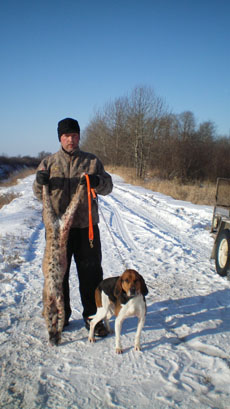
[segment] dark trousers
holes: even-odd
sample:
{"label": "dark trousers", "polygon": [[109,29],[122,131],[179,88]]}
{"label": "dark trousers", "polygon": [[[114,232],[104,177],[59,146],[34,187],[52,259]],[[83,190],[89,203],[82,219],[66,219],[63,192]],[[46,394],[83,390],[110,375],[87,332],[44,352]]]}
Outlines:
{"label": "dark trousers", "polygon": [[74,228],[70,230],[67,247],[67,253],[68,265],[63,282],[63,288],[65,308],[66,319],[70,318],[71,312],[69,282],[69,274],[72,257],[73,255],[77,268],[81,300],[83,308],[83,317],[87,317],[96,313],[95,294],[95,289],[103,278],[103,273],[101,265],[102,258],[100,236],[98,225],[94,225],[94,235],[93,248],[90,247],[88,236],[88,228],[78,229],[80,228]]}

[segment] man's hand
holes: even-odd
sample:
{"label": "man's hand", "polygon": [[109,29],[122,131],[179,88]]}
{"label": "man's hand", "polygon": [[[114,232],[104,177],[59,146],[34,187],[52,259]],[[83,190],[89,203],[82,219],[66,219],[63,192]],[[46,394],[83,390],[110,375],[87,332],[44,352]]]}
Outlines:
{"label": "man's hand", "polygon": [[[99,176],[98,176],[94,174],[90,175],[88,175],[89,177],[90,184],[91,188],[96,188],[98,186],[100,179],[99,181]],[[85,185],[87,184],[85,175],[81,177],[80,182],[81,185]]]}
{"label": "man's hand", "polygon": [[37,183],[41,185],[47,185],[49,182],[49,172],[46,170],[39,170],[38,172],[37,170],[36,179]]}

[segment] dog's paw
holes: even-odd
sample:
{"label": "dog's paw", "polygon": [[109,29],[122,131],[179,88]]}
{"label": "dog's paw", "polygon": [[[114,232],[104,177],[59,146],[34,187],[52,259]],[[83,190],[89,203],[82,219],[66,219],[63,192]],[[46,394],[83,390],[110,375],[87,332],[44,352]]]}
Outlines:
{"label": "dog's paw", "polygon": [[96,341],[95,337],[88,337],[88,341],[91,343],[95,343]]}
{"label": "dog's paw", "polygon": [[141,349],[140,345],[135,345],[134,348],[135,351],[141,351]]}
{"label": "dog's paw", "polygon": [[116,353],[118,354],[122,354],[123,353],[123,349],[121,348],[116,348]]}

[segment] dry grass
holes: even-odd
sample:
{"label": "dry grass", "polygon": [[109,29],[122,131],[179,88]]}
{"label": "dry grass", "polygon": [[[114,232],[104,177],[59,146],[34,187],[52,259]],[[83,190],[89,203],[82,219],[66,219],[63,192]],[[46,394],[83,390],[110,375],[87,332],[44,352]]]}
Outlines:
{"label": "dry grass", "polygon": [[[13,174],[12,177],[3,182],[0,182],[0,187],[10,187],[15,185],[16,184],[17,184],[18,179],[22,179],[36,172],[35,171],[34,169],[25,169],[21,171]],[[9,204],[15,198],[20,196],[20,194],[12,193],[14,192],[5,193],[1,193],[1,190],[0,192],[0,209],[5,205]]]}
{"label": "dry grass", "polygon": [[17,184],[18,179],[22,179],[30,175],[35,173],[36,171],[35,169],[31,168],[26,168],[28,169],[24,169],[18,172],[13,173],[11,177],[5,181],[0,181],[0,187],[8,187],[13,186]]}
{"label": "dry grass", "polygon": [[196,204],[209,205],[213,206],[215,202],[216,185],[213,183],[204,182],[203,184],[197,183],[183,185],[176,180],[171,181],[167,180],[162,180],[158,177],[154,176],[154,174],[149,175],[144,181],[136,177],[135,170],[131,168],[119,167],[106,167],[108,172],[117,174],[123,178],[125,182],[144,187],[153,191],[158,192],[173,197],[174,199],[188,201]]}
{"label": "dry grass", "polygon": [[11,201],[17,197],[21,196],[20,195],[15,193],[5,193],[1,194],[0,192],[0,209],[5,205],[9,204]]}
{"label": "dry grass", "polygon": [[[177,180],[170,181],[168,180],[163,180],[153,174],[149,174],[148,177],[144,181],[136,177],[134,168],[118,167],[107,167],[107,172],[118,174],[128,183],[135,185],[142,186],[153,191],[159,192],[172,197],[175,199],[180,200],[189,201],[195,204],[211,205],[212,207],[215,203],[215,199],[216,185],[213,183],[206,182],[202,184],[196,183],[183,185]],[[0,182],[0,186],[8,187],[16,184],[18,180],[26,177],[36,172],[36,169],[26,169],[15,174],[8,180],[4,182]],[[7,204],[18,195],[12,193],[0,195],[0,209],[5,204]]]}

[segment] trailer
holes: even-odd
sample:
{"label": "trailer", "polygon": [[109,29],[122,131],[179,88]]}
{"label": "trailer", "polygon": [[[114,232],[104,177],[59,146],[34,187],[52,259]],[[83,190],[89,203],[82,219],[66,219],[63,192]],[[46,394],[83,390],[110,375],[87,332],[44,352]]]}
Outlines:
{"label": "trailer", "polygon": [[211,259],[214,259],[217,273],[223,277],[230,275],[230,179],[226,178],[218,178],[216,188],[215,204],[213,212],[211,231],[211,233],[214,239],[214,243],[211,254]]}

